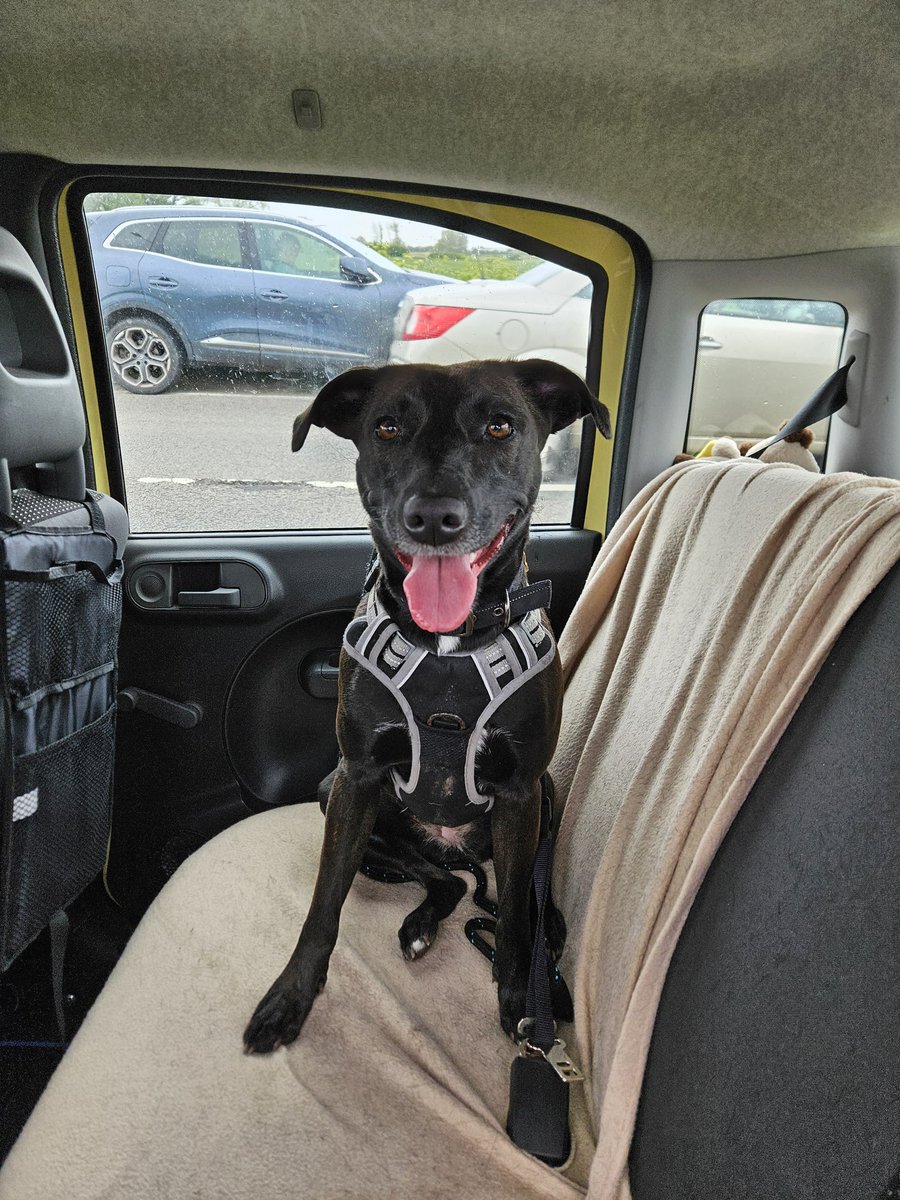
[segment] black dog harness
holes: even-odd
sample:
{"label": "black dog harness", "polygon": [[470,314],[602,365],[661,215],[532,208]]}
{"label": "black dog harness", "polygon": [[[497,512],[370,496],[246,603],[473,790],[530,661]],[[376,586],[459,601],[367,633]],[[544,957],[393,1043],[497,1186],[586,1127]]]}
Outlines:
{"label": "black dog harness", "polygon": [[377,584],[369,591],[366,613],[352,621],[344,633],[343,649],[383,685],[397,703],[405,719],[411,747],[411,765],[405,780],[397,768],[390,770],[396,797],[423,823],[448,827],[461,826],[492,807],[494,796],[479,792],[475,778],[475,760],[489,733],[491,718],[512,694],[553,662],[557,644],[538,611],[549,601],[549,585],[537,584],[509,592],[506,605],[492,618],[495,625],[512,613],[525,612],[505,627],[489,645],[473,650],[460,650],[455,636],[447,653],[436,653],[410,643],[385,611],[377,596]]}

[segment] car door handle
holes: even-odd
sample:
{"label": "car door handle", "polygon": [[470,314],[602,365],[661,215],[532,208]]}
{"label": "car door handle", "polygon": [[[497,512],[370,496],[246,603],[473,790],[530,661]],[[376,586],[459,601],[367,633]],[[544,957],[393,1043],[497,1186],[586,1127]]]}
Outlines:
{"label": "car door handle", "polygon": [[150,276],[147,281],[149,286],[165,289],[173,289],[179,286],[178,281],[164,275],[159,276]]}
{"label": "car door handle", "polygon": [[275,301],[282,301],[288,298],[287,294],[282,291],[275,289],[269,289],[259,293],[262,298]]}
{"label": "car door handle", "polygon": [[710,350],[721,349],[723,344],[716,339],[708,335],[702,335],[699,339],[698,345],[699,349],[706,349]]}
{"label": "car door handle", "polygon": [[116,700],[119,713],[129,713],[140,710],[158,719],[182,728],[194,728],[200,723],[203,713],[201,705],[191,702],[181,702],[135,687],[129,687],[118,692]]}
{"label": "car door handle", "polygon": [[193,591],[181,590],[177,592],[177,606],[182,607],[241,608],[241,592],[239,588],[233,587],[219,587],[214,589]]}

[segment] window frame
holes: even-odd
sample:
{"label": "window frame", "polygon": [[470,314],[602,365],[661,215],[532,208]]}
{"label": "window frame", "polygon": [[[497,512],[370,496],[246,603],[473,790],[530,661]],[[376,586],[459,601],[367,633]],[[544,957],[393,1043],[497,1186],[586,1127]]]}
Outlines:
{"label": "window frame", "polygon": [[[340,208],[426,222],[475,236],[489,238],[586,274],[593,284],[590,340],[584,377],[611,411],[614,427],[613,444],[595,436],[590,422],[585,423],[569,523],[552,523],[548,528],[589,528],[603,533],[621,512],[639,361],[651,279],[651,257],[641,237],[615,220],[587,210],[498,193],[326,176],[295,176],[182,169],[160,170],[114,167],[64,168],[49,178],[42,199],[42,229],[47,243],[60,247],[55,267],[56,280],[70,307],[77,360],[80,365],[97,484],[127,504],[126,490],[104,334],[82,206],[85,196],[96,191],[165,191]],[[269,536],[279,530],[222,530],[163,536]],[[279,531],[300,534],[358,534],[359,527],[347,530],[302,528]],[[252,220],[252,209],[241,219]]]}

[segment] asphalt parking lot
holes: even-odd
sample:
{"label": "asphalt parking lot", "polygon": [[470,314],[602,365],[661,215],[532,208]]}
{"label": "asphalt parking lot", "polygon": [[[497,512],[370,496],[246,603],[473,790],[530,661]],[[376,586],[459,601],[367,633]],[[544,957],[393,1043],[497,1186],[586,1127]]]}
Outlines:
{"label": "asphalt parking lot", "polygon": [[[294,455],[289,448],[293,418],[314,397],[315,389],[309,382],[258,378],[187,377],[179,389],[159,396],[140,396],[116,389],[117,414],[130,516],[134,532],[153,532],[347,528],[365,525],[365,515],[355,490],[355,448],[351,442],[314,428],[302,451]],[[569,522],[574,485],[562,478],[545,483],[535,520],[548,522]]]}

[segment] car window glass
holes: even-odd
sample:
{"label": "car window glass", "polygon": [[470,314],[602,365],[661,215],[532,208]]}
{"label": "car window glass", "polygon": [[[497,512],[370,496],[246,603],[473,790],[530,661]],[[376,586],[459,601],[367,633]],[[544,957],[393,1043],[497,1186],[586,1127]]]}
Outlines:
{"label": "car window glass", "polygon": [[[727,435],[745,446],[775,434],[783,422],[795,414],[838,365],[847,316],[842,306],[831,302],[796,299],[732,298],[710,302],[701,313],[689,424],[684,450],[697,454],[710,440]],[[822,461],[829,422],[823,421],[813,426],[813,453]]]}
{"label": "car window glass", "polygon": [[156,221],[142,221],[138,222],[131,222],[117,230],[110,240],[110,246],[121,249],[129,249],[146,250],[150,248],[159,226],[160,222]]}
{"label": "car window glass", "polygon": [[184,260],[210,266],[238,268],[242,266],[239,223],[222,220],[170,220],[166,228],[158,248],[161,253]]}
{"label": "car window glass", "polygon": [[276,273],[334,279],[341,279],[340,265],[341,252],[318,238],[299,231],[292,230],[282,225],[268,222],[257,221],[252,223],[255,230],[260,266],[262,270]]}
{"label": "car window glass", "polygon": [[[301,453],[290,453],[292,423],[326,381],[354,366],[392,363],[449,364],[484,359],[550,358],[584,377],[590,339],[601,334],[589,276],[491,237],[357,209],[182,196],[147,196],[125,208],[120,193],[94,193],[85,199],[88,237],[106,340],[130,519],[136,533],[363,527],[368,522],[357,493],[354,443],[314,427]],[[551,436],[543,452],[544,481],[534,516],[539,523],[567,523],[571,521],[582,428],[580,422]],[[124,254],[109,241],[116,232],[141,226],[158,231],[152,255]],[[343,256],[363,260],[370,276],[345,277],[339,269]],[[241,226],[247,255],[241,270]]]}

